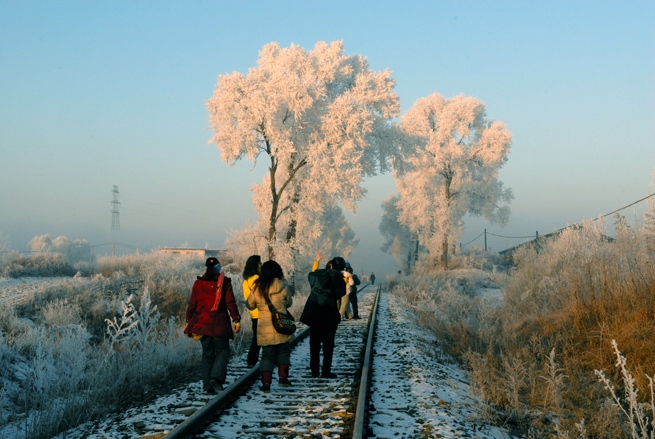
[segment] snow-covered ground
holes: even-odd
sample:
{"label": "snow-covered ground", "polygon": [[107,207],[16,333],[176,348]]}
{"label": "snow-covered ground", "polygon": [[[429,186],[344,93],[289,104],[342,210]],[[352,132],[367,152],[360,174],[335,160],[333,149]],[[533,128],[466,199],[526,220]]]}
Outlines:
{"label": "snow-covered ground", "polygon": [[[411,310],[396,296],[383,293],[380,302],[379,318],[371,383],[372,395],[369,431],[376,439],[399,438],[450,438],[465,437],[485,439],[513,438],[507,431],[484,423],[481,417],[477,400],[471,396],[467,373],[456,364],[434,355],[435,340],[418,326]],[[180,400],[188,400],[189,394],[200,395],[200,383],[194,383],[190,386],[179,389],[169,395],[164,395],[148,406],[130,410],[119,417],[94,424],[106,433],[103,437],[112,438],[111,432],[121,431],[120,423],[125,422],[131,425],[151,423],[156,418],[165,432],[182,413],[173,413],[169,423],[160,417],[164,407],[176,406]],[[46,278],[12,279],[0,278],[0,301],[20,301],[21,295],[36,293],[45,285],[65,281],[67,278]],[[69,430],[63,437],[67,439],[87,437],[81,433],[84,428]],[[240,357],[232,360],[236,364],[245,363],[245,359]],[[115,433],[120,437],[132,437]]]}
{"label": "snow-covered ground", "polygon": [[[508,432],[485,423],[480,419],[477,400],[470,395],[467,373],[454,363],[435,359],[431,352],[435,340],[419,328],[411,311],[395,296],[383,294],[381,298],[372,379],[372,398],[369,431],[376,439],[407,438],[453,438],[464,437],[484,439],[513,438]],[[107,420],[104,425],[96,426],[97,431],[104,431],[106,438],[108,432],[121,430],[119,423],[123,422],[127,424],[121,431],[129,431],[134,424],[150,425],[157,421],[162,432],[168,430],[179,420],[180,413],[172,413],[170,419],[162,418],[161,414],[167,412],[166,407],[188,407],[188,399],[201,394],[201,386],[199,382],[184,389],[180,389],[169,395],[164,395],[147,407],[131,410],[112,420]],[[81,437],[74,430],[67,433],[66,439]],[[245,358],[233,358],[233,365],[245,363]],[[241,405],[241,412],[248,413],[247,407]],[[255,397],[251,402],[258,403]]]}
{"label": "snow-covered ground", "polygon": [[0,304],[5,303],[16,305],[23,303],[25,298],[38,293],[47,287],[70,281],[71,277],[26,277],[13,279],[13,278],[0,277]]}
{"label": "snow-covered ground", "polygon": [[411,311],[395,296],[384,293],[381,297],[373,366],[371,412],[369,423],[370,429],[376,439],[399,438],[512,438],[506,431],[484,423],[479,418],[478,402],[469,394],[470,388],[466,372],[454,363],[436,359],[431,353],[436,340],[419,328]]}

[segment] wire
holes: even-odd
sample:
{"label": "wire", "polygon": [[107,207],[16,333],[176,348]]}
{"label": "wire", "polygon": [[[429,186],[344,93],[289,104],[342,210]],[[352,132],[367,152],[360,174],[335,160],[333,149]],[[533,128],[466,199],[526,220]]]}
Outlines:
{"label": "wire", "polygon": [[655,196],[655,192],[645,197],[630,204],[619,209],[613,211],[604,215],[598,217],[590,221],[595,221],[602,218],[606,217],[622,210],[633,205],[645,200],[653,196]]}
{"label": "wire", "polygon": [[500,235],[489,232],[487,232],[487,234],[492,236],[504,238],[521,239],[527,239],[532,238],[536,235],[524,236],[510,236]]}
{"label": "wire", "polygon": [[460,245],[464,246],[469,244],[475,241],[485,234],[485,232],[482,232],[482,233],[472,240],[466,243]]}
{"label": "wire", "polygon": [[[460,245],[465,246],[475,241],[485,234],[490,235],[495,237],[511,239],[530,239],[535,238],[535,235],[525,236],[509,236],[496,234],[486,231],[486,230],[479,235],[471,241]],[[645,197],[613,211],[603,215],[601,215],[589,221],[596,221],[616,213],[629,207],[646,200],[651,197],[655,196],[655,192]],[[572,225],[559,229],[555,233],[577,225],[581,225],[581,223],[576,224]]]}

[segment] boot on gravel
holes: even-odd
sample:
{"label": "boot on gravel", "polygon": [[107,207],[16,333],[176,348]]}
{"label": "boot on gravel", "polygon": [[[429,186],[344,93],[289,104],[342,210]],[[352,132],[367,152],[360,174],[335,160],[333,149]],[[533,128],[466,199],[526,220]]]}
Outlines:
{"label": "boot on gravel", "polygon": [[263,392],[270,392],[270,388],[272,381],[272,373],[271,371],[267,372],[262,371],[261,373],[262,385],[260,388]]}
{"label": "boot on gravel", "polygon": [[292,384],[288,379],[289,367],[289,365],[282,364],[278,365],[278,375],[279,379],[278,383],[279,385],[284,387],[293,385]]}

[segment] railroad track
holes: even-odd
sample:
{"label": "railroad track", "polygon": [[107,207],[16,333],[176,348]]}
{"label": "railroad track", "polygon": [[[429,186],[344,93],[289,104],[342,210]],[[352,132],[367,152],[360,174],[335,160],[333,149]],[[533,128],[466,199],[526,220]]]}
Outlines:
{"label": "railroad track", "polygon": [[[270,393],[260,391],[258,366],[246,371],[222,392],[199,408],[191,406],[185,410],[192,414],[163,437],[167,439],[198,438],[258,438],[265,437],[308,438],[363,437],[369,370],[379,287],[370,287],[363,290],[358,297],[361,319],[343,321],[337,331],[332,371],[338,375],[336,379],[312,378],[309,368],[309,328],[302,328],[295,337],[291,360],[290,379],[294,385],[290,387],[278,387],[275,374]],[[183,413],[185,408],[179,406],[176,411]]]}

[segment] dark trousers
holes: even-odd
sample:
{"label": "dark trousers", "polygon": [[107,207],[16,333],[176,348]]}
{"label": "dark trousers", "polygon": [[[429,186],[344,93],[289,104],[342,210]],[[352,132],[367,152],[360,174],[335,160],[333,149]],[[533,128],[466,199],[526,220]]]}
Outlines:
{"label": "dark trousers", "polygon": [[253,335],[250,346],[247,356],[247,364],[250,366],[254,366],[259,360],[260,348],[257,343],[257,327],[258,319],[252,319],[252,331]]}
{"label": "dark trousers", "polygon": [[204,336],[201,340],[202,352],[201,369],[201,373],[203,384],[203,388],[206,390],[212,387],[210,384],[210,378],[217,378],[221,383],[225,382],[227,371],[227,367],[230,354],[229,339]]}
{"label": "dark trousers", "polygon": [[310,368],[313,374],[319,374],[320,362],[321,347],[323,351],[323,363],[321,373],[326,374],[331,373],[331,367],[335,343],[336,327],[335,329],[318,326],[310,326]]}
{"label": "dark trousers", "polygon": [[358,306],[357,293],[352,291],[349,295],[349,300],[352,307],[353,313],[353,318],[359,318],[358,310]]}
{"label": "dark trousers", "polygon": [[262,346],[262,355],[260,365],[260,371],[265,372],[272,372],[275,366],[284,365],[290,365],[290,358],[291,348],[288,342],[277,345]]}

